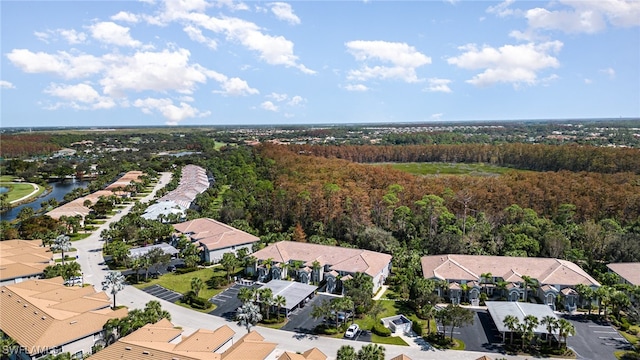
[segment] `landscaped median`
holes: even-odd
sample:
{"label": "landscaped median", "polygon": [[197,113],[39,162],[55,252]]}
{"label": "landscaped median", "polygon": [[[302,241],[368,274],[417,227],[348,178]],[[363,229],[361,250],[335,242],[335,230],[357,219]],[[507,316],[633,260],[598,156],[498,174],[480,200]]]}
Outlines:
{"label": "landscaped median", "polygon": [[[198,293],[198,297],[208,300],[224,290],[224,287],[218,288],[219,281],[213,279],[220,278],[225,281],[226,273],[221,267],[214,267],[212,268],[203,268],[193,271],[181,274],[177,272],[169,273],[163,275],[156,279],[151,279],[146,282],[142,280],[133,286],[139,289],[143,289],[153,285],[158,285],[169,290],[185,295],[192,290],[192,278],[199,278],[203,285]],[[194,308],[179,300],[176,304],[202,312],[209,312],[213,310],[215,305],[211,304],[213,306],[206,309],[200,309]]]}

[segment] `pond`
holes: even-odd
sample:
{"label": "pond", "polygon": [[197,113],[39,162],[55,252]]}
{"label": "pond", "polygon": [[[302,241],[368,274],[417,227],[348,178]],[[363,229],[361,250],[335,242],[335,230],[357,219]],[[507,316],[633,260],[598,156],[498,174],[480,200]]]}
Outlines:
{"label": "pond", "polygon": [[9,189],[6,187],[0,187],[0,194],[8,192]]}
{"label": "pond", "polygon": [[10,221],[15,219],[22,208],[29,207],[36,211],[41,208],[41,203],[48,201],[50,199],[55,198],[58,202],[62,202],[65,195],[74,189],[87,186],[89,182],[87,181],[81,181],[73,180],[75,181],[56,182],[48,184],[52,186],[52,191],[46,195],[42,196],[31,202],[20,205],[0,214],[0,219]]}

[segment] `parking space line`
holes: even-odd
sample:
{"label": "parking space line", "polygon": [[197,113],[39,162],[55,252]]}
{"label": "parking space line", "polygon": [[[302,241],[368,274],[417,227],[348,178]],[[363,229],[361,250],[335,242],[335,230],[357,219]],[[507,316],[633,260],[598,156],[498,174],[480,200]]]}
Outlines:
{"label": "parking space line", "polygon": [[595,333],[604,333],[613,334],[617,334],[617,331],[592,331]]}

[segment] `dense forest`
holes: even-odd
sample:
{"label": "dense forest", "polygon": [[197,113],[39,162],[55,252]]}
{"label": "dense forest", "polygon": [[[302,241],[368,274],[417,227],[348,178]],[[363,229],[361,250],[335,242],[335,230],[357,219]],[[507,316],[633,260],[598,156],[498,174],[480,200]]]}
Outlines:
{"label": "dense forest", "polygon": [[[640,158],[638,149],[598,147],[573,144],[563,145],[506,143],[496,144],[400,145],[281,145],[265,144],[254,147],[238,145],[219,147],[214,133],[190,132],[127,133],[73,134],[50,138],[61,148],[91,137],[96,145],[74,145],[79,154],[70,157],[33,161],[13,159],[2,162],[3,172],[32,180],[73,170],[77,175],[93,167],[98,176],[86,190],[95,192],[125,171],[140,170],[153,174],[169,170],[177,173],[182,165],[191,164],[202,166],[215,180],[211,188],[197,198],[188,218],[212,217],[260,236],[263,244],[284,239],[360,247],[394,254],[394,258],[410,253],[415,255],[453,253],[556,257],[569,259],[593,270],[602,270],[602,263],[640,260]],[[483,162],[514,168],[504,175],[488,177],[461,175],[418,176],[370,163],[391,162],[429,162]],[[184,156],[161,155],[166,150],[193,150]],[[4,236],[10,225],[3,221]]]}

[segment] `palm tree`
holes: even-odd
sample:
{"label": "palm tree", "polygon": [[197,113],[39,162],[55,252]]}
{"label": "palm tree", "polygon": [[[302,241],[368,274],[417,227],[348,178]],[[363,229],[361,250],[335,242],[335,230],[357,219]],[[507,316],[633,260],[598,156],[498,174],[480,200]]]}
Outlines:
{"label": "palm tree", "polygon": [[354,348],[352,346],[348,345],[342,345],[338,350],[336,356],[336,360],[356,360],[356,352]]}
{"label": "palm tree", "polygon": [[520,323],[518,318],[512,315],[507,315],[503,320],[504,325],[510,330],[510,344],[513,344],[513,333],[517,331],[519,328]]}
{"label": "palm tree", "polygon": [[[567,320],[562,318],[558,320],[558,324],[559,336],[560,340],[564,338],[564,345],[566,348],[566,345],[567,337],[575,335],[575,327]],[[562,341],[559,341],[559,345],[562,344]]]}
{"label": "palm tree", "polygon": [[548,345],[550,346],[551,344],[551,339],[553,336],[553,332],[558,329],[558,320],[557,318],[553,316],[548,315],[543,317],[540,323],[545,326],[546,324]]}
{"label": "palm tree", "polygon": [[503,280],[499,280],[496,284],[497,289],[501,290],[500,291],[500,295],[502,296],[506,296],[506,292],[507,286],[509,283]]}
{"label": "palm tree", "polygon": [[385,352],[385,348],[377,344],[367,344],[361,348],[358,352],[356,356],[356,360],[384,360]]}
{"label": "palm tree", "polygon": [[245,302],[241,307],[237,309],[236,316],[236,320],[238,321],[238,325],[246,327],[248,333],[252,330],[250,328],[262,320],[262,315],[258,306],[250,302]]}
{"label": "palm tree", "polygon": [[368,313],[374,320],[375,323],[378,323],[379,316],[383,313],[386,309],[384,305],[381,301],[374,301],[372,306]]}
{"label": "palm tree", "polygon": [[592,301],[595,294],[594,290],[589,286],[585,284],[577,284],[575,287],[576,292],[578,293],[581,299],[581,301],[582,305],[586,300],[587,302],[588,309],[588,313],[590,316],[592,309]]}
{"label": "palm tree", "polygon": [[255,300],[256,292],[254,288],[250,287],[244,287],[239,290],[239,291],[237,295],[238,298],[243,304]]}
{"label": "palm tree", "polygon": [[524,299],[526,303],[528,296],[528,290],[530,286],[532,287],[536,287],[538,283],[539,282],[535,279],[529,276],[523,275],[522,277],[525,289],[524,295]]}
{"label": "palm tree", "polygon": [[190,285],[191,285],[191,289],[197,298],[199,295],[199,293],[204,285],[202,279],[198,277],[192,277]]}
{"label": "palm tree", "polygon": [[524,319],[524,323],[520,325],[522,329],[522,348],[524,351],[525,341],[530,345],[530,343],[534,335],[534,329],[538,326],[539,322],[538,318],[533,315],[527,315]]}
{"label": "palm tree", "polygon": [[258,300],[262,305],[264,313],[265,312],[267,319],[269,319],[270,312],[270,308],[273,302],[273,293],[272,289],[264,287],[265,288],[260,288],[258,291]]}
{"label": "palm tree", "polygon": [[281,295],[277,295],[274,299],[273,302],[273,306],[274,304],[277,308],[277,314],[278,322],[280,319],[280,311],[283,306],[286,306],[286,299],[285,297]]}
{"label": "palm tree", "polygon": [[105,277],[102,283],[102,290],[105,291],[111,288],[110,292],[113,296],[113,310],[116,306],[116,294],[124,288],[125,278],[120,271],[109,271]]}
{"label": "palm tree", "polygon": [[624,291],[616,290],[612,292],[610,301],[613,306],[613,311],[617,317],[619,317],[621,310],[628,308],[631,304],[629,297]]}
{"label": "palm tree", "polygon": [[71,247],[71,242],[69,237],[65,235],[58,235],[54,240],[52,246],[51,244],[51,249],[55,251],[61,251],[62,259],[62,263],[64,266],[65,260],[65,252],[70,250],[72,246]]}
{"label": "palm tree", "polygon": [[314,260],[312,264],[312,268],[313,284],[318,284],[320,281],[319,277],[320,273],[319,272],[322,266],[321,265],[319,261],[315,260]]}
{"label": "palm tree", "polygon": [[230,252],[228,252],[223,254],[222,260],[220,262],[223,267],[226,271],[227,275],[227,281],[230,282],[231,278],[231,272],[234,271],[236,266],[240,264],[238,260],[234,254]]}
{"label": "palm tree", "polygon": [[493,276],[491,272],[485,272],[487,273],[483,273],[480,275],[481,279],[481,284],[483,284],[483,290],[486,294],[487,293],[486,284],[491,283],[493,283]]}
{"label": "palm tree", "polygon": [[604,307],[604,314],[605,320],[607,317],[607,308],[610,303],[611,297],[614,289],[608,286],[604,285],[597,289],[595,293],[598,298],[599,304],[598,311],[598,315],[600,315],[602,307],[603,309]]}
{"label": "palm tree", "polygon": [[68,280],[74,277],[81,275],[81,267],[79,263],[74,261],[69,263],[65,265],[63,265],[62,273],[63,279]]}

